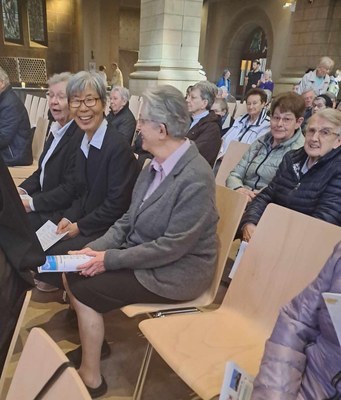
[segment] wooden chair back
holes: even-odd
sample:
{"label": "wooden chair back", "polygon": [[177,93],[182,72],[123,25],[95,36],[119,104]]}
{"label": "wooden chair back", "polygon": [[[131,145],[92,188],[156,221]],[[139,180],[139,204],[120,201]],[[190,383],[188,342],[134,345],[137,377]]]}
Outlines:
{"label": "wooden chair back", "polygon": [[3,390],[7,372],[17,341],[24,318],[31,298],[31,291],[27,291],[22,305],[21,309],[12,337],[9,348],[8,349],[7,354],[1,374],[0,381],[0,397]]}
{"label": "wooden chair back", "polygon": [[210,286],[203,294],[196,299],[188,302],[171,304],[135,304],[126,306],[120,309],[128,316],[132,317],[139,314],[156,312],[162,310],[166,310],[195,307],[200,308],[207,306],[212,303],[217,293],[224,269],[231,247],[233,241],[243,213],[247,203],[246,197],[237,192],[221,186],[216,186],[216,203],[218,212],[220,217],[217,228],[217,233],[219,241],[219,247],[217,264],[215,274]]}
{"label": "wooden chair back", "polygon": [[27,112],[29,116],[32,101],[32,97],[34,97],[30,94],[26,94],[25,99],[24,105],[27,111]]}
{"label": "wooden chair back", "polygon": [[[34,399],[44,385],[53,374],[59,366],[65,362],[69,361],[63,352],[42,328],[33,328],[29,335],[20,358],[11,383],[6,400],[30,400]],[[73,367],[68,367],[60,376],[51,387],[44,398],[51,400],[69,399],[76,400],[90,400],[91,398],[85,386],[77,372]]]}
{"label": "wooden chair back", "polygon": [[133,114],[136,120],[138,119],[140,109],[141,105],[140,97],[135,95],[132,95],[129,100],[129,108],[130,110]]}
{"label": "wooden chair back", "polygon": [[241,103],[238,99],[235,113],[234,117],[235,119],[243,115],[247,112],[246,103],[246,102]]}
{"label": "wooden chair back", "polygon": [[37,96],[33,96],[30,109],[29,116],[30,123],[31,127],[35,127],[36,125],[36,119],[39,101],[40,99],[41,98]]}
{"label": "wooden chair back", "polygon": [[223,380],[225,365],[228,360],[232,360],[252,375],[257,374],[266,340],[270,335],[278,315],[279,309],[307,286],[317,275],[332,252],[334,246],[341,239],[341,228],[325,222],[270,203],[265,211],[245,252],[220,308],[212,312],[172,316],[172,318],[163,318],[144,320],[139,325],[142,332],[156,351],[187,384],[204,400],[211,399],[219,394]]}
{"label": "wooden chair back", "polygon": [[234,114],[236,109],[237,103],[227,102],[228,108],[228,112],[231,117],[234,118]]}
{"label": "wooden chair back", "polygon": [[249,148],[250,144],[246,143],[242,143],[237,141],[232,141],[229,145],[225,154],[224,155],[216,176],[215,181],[217,185],[225,186],[226,180],[230,173],[239,162],[245,153]]}
{"label": "wooden chair back", "polygon": [[307,286],[317,275],[331,253],[335,245],[341,238],[341,228],[337,226],[274,204],[270,204],[265,211],[249,244],[243,256],[222,304],[223,308],[232,308],[237,312],[242,314],[255,324],[260,324],[270,334],[278,315],[279,309]]}
{"label": "wooden chair back", "polygon": [[34,123],[34,126],[37,126],[37,122],[40,118],[44,118],[45,110],[47,106],[47,99],[45,98],[39,98],[39,99],[36,116]]}
{"label": "wooden chair back", "polygon": [[47,128],[48,126],[49,121],[48,120],[41,117],[39,117],[37,121],[37,123],[35,131],[33,136],[32,147],[33,160],[37,162],[39,162],[38,161],[43,150],[46,139]]}

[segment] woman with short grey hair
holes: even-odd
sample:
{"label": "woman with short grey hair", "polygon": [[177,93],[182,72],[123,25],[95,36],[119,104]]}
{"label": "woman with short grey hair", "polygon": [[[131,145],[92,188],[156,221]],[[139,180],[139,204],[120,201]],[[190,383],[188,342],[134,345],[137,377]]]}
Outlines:
{"label": "woman with short grey hair", "polygon": [[110,125],[113,125],[119,135],[120,134],[130,145],[133,139],[136,128],[136,121],[135,117],[131,111],[129,107],[129,100],[130,96],[129,91],[127,88],[120,86],[114,86],[110,93],[110,111],[107,116],[107,120]]}
{"label": "woman with short grey hair", "polygon": [[78,317],[81,346],[68,354],[93,397],[99,397],[107,391],[107,385],[100,371],[100,358],[110,355],[110,347],[104,340],[103,313],[134,303],[172,303],[196,298],[208,287],[214,274],[217,249],[216,233],[217,215],[215,205],[215,185],[212,170],[199,153],[195,145],[184,137],[189,122],[183,93],[169,85],[147,90],[143,97],[143,103],[138,123],[143,149],[153,154],[154,158],[141,172],[134,189],[130,209],[102,237],[88,244],[86,248],[74,253],[90,255],[92,259],[79,267],[78,273],[65,275],[65,286]]}

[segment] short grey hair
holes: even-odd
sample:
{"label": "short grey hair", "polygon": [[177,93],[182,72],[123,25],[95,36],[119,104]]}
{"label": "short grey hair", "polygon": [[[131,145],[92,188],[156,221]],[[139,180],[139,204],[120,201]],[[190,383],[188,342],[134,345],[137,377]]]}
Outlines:
{"label": "short grey hair", "polygon": [[91,71],[80,71],[71,77],[68,83],[66,91],[69,103],[72,96],[73,97],[88,88],[94,89],[97,93],[104,107],[108,99],[107,98],[106,87],[102,77],[97,72]]}
{"label": "short grey hair", "polygon": [[63,72],[61,73],[52,75],[48,80],[47,82],[48,86],[51,86],[59,83],[64,82],[68,83],[72,75],[70,72]]}
{"label": "short grey hair", "polygon": [[325,56],[320,58],[318,66],[321,66],[326,68],[330,70],[332,70],[334,66],[334,61],[329,57]]}
{"label": "short grey hair", "polygon": [[202,99],[203,100],[207,100],[207,105],[205,109],[210,110],[214,102],[218,92],[218,89],[216,85],[208,81],[200,81],[195,84],[191,90],[197,89],[200,91],[200,95]]}
{"label": "short grey hair", "polygon": [[182,93],[177,89],[170,85],[164,85],[148,89],[142,94],[143,103],[143,107],[149,119],[153,121],[165,124],[169,135],[175,138],[183,138],[188,131],[190,124],[190,118],[185,100]]}
{"label": "short grey hair", "polygon": [[335,133],[339,136],[341,136],[341,112],[335,109],[331,108],[328,108],[317,111],[308,121],[307,124],[309,127],[309,122],[314,118],[319,117],[327,121],[336,126],[337,131]]}
{"label": "short grey hair", "polygon": [[111,90],[111,93],[115,92],[115,91],[119,93],[121,97],[124,101],[128,102],[130,98],[130,94],[128,89],[124,87],[120,86],[113,86]]}
{"label": "short grey hair", "polygon": [[0,81],[2,81],[6,87],[10,84],[9,78],[7,73],[4,69],[0,67]]}

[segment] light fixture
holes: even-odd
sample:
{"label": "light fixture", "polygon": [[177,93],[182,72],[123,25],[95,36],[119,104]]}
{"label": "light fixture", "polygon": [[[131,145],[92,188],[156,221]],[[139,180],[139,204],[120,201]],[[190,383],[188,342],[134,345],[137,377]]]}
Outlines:
{"label": "light fixture", "polygon": [[296,0],[290,0],[284,3],[283,8],[290,8],[291,13],[292,12],[295,12],[296,4]]}

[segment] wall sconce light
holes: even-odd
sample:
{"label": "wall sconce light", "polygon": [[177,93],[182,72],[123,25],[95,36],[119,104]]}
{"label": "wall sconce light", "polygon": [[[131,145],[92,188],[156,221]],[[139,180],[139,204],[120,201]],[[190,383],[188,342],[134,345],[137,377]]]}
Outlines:
{"label": "wall sconce light", "polygon": [[[292,12],[295,12],[296,6],[296,0],[290,0],[286,2],[283,6],[283,8],[290,8],[291,13]],[[314,0],[307,0],[312,2]]]}

